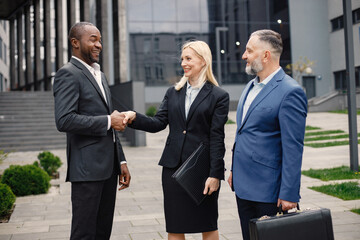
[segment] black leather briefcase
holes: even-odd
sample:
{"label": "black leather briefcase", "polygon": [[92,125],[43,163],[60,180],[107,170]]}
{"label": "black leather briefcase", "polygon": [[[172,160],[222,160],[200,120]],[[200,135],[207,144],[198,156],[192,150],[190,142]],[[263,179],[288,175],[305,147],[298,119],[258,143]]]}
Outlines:
{"label": "black leather briefcase", "polygon": [[298,211],[293,213],[289,213],[271,217],[264,217],[257,219],[251,219],[249,224],[250,236],[250,240],[332,240],[334,239],[331,215],[330,210],[325,208],[318,209]]}

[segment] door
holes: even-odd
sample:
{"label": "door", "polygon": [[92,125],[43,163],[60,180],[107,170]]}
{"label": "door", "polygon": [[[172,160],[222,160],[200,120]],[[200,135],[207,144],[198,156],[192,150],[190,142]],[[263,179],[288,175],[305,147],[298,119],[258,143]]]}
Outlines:
{"label": "door", "polygon": [[306,95],[308,100],[309,98],[315,97],[316,93],[315,82],[315,76],[303,76],[302,79],[303,86],[305,89]]}

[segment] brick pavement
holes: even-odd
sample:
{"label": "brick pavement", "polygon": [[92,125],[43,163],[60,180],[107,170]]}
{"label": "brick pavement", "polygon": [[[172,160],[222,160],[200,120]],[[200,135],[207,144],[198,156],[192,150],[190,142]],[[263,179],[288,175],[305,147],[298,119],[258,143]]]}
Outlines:
{"label": "brick pavement", "polygon": [[[124,149],[132,176],[131,187],[117,194],[115,214],[111,240],[133,240],[166,239],[162,202],[161,177],[161,167],[157,165],[167,136],[167,129],[162,132],[154,134],[147,134],[147,147],[125,147]],[[41,239],[65,240],[69,238],[71,215],[70,190],[70,184],[64,181],[66,167],[64,164],[60,169],[60,179],[52,181],[53,186],[47,194],[33,196],[17,197],[16,206],[9,223],[0,223],[0,240]],[[360,208],[360,200],[350,201],[345,201],[310,190],[306,187],[323,184],[325,183],[302,175],[301,199],[300,206],[304,208],[311,207],[326,207],[331,209],[334,228],[335,238],[341,240],[352,240],[359,239],[360,233],[360,216],[350,212],[350,208]],[[226,182],[222,182],[219,204],[219,225],[220,239],[242,239],[234,195],[230,190]],[[316,168],[323,168],[344,165],[349,165],[349,154],[348,145],[328,148],[316,149],[305,147],[303,165],[303,169]],[[327,129],[342,129],[348,132],[346,115],[323,113],[310,113],[307,120],[308,125],[317,126]],[[0,167],[0,173],[11,164],[22,164],[31,163],[36,160],[37,152],[17,152],[10,154],[8,158]],[[226,153],[225,157],[226,167],[230,169],[231,159],[231,148],[233,143],[236,126],[232,125],[226,125]],[[65,150],[52,150],[54,154],[59,156],[65,162]],[[191,234],[185,239],[201,239],[201,234]],[[229,117],[235,121],[235,112],[230,112]]]}

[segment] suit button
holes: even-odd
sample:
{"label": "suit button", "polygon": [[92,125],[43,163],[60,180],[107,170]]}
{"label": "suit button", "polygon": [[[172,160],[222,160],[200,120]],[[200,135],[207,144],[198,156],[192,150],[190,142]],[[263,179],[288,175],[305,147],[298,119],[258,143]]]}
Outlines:
{"label": "suit button", "polygon": [[186,130],[185,131],[184,129],[183,134],[186,134]]}

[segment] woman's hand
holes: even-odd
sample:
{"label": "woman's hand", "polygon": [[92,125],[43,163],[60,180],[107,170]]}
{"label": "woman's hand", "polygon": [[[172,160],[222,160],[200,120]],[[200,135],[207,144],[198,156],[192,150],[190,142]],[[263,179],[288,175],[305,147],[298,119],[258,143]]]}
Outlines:
{"label": "woman's hand", "polygon": [[208,177],[206,181],[205,186],[203,193],[205,195],[211,195],[211,194],[219,189],[220,180],[216,178]]}
{"label": "woman's hand", "polygon": [[134,121],[136,118],[136,112],[132,111],[126,111],[128,112],[123,112],[121,113],[125,114],[125,118],[124,118],[123,122],[125,125],[129,123],[131,124],[133,120]]}

